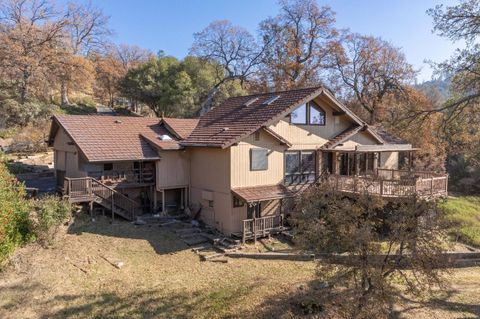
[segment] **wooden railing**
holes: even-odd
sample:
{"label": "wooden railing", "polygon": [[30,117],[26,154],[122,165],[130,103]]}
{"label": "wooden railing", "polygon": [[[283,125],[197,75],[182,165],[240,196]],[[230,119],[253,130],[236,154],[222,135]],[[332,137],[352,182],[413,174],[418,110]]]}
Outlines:
{"label": "wooden railing", "polygon": [[[378,195],[386,197],[404,197],[416,195],[423,197],[432,197],[445,196],[449,193],[447,192],[448,184],[448,175],[424,172],[408,172],[406,175],[404,171],[387,170],[383,170],[376,176],[352,176],[330,175],[328,178],[328,182],[333,189],[343,192],[354,193],[367,193],[373,195]],[[385,174],[391,174],[385,178]]]}
{"label": "wooden railing", "polygon": [[243,235],[243,243],[247,239],[252,238],[256,241],[257,237],[263,237],[268,235],[272,233],[272,231],[279,230],[283,229],[283,224],[284,218],[283,214],[278,215],[256,218],[243,220],[243,227],[242,231]]}
{"label": "wooden railing", "polygon": [[122,182],[143,184],[154,183],[155,179],[155,171],[148,169],[136,169],[132,170],[113,170],[93,172],[89,172],[89,176],[101,181],[104,182],[120,183]]}
{"label": "wooden railing", "polygon": [[127,219],[131,220],[135,220],[135,212],[136,202],[110,187],[91,177],[83,177],[81,178],[65,178],[64,195],[68,196],[69,200],[73,202],[81,202],[94,201],[115,213],[116,213]]}

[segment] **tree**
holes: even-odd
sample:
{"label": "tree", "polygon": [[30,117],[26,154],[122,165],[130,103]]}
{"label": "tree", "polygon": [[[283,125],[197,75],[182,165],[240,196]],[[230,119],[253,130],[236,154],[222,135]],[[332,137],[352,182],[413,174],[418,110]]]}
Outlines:
{"label": "tree", "polygon": [[211,107],[216,94],[217,94],[224,83],[237,80],[243,85],[256,71],[257,66],[260,64],[265,47],[260,47],[250,33],[241,27],[233,26],[228,20],[222,20],[213,22],[202,31],[194,34],[194,42],[190,51],[191,54],[217,66],[216,73],[216,79],[206,98],[201,107],[201,114],[206,113]]}
{"label": "tree", "polygon": [[281,10],[277,17],[266,19],[260,23],[260,32],[265,50],[262,68],[262,75],[268,86],[272,86],[277,90],[316,84],[320,82],[319,75],[324,69],[331,67],[327,57],[336,49],[335,38],[337,33],[333,26],[335,19],[335,13],[327,6],[319,7],[315,0],[296,0],[292,1],[280,0]]}
{"label": "tree", "polygon": [[381,198],[366,194],[350,197],[345,197],[322,184],[305,192],[298,203],[292,220],[297,230],[296,238],[304,249],[325,257],[324,261],[319,261],[318,279],[323,283],[319,301],[324,307],[326,312],[340,317],[355,318],[381,318],[391,314],[395,298],[400,293],[419,295],[442,283],[442,268],[447,265],[443,255],[446,236],[443,213],[435,201],[419,200],[413,196],[405,201],[386,204]]}
{"label": "tree", "polygon": [[[198,114],[201,102],[208,98],[212,87],[216,84],[218,71],[222,67],[217,64],[207,62],[202,59],[190,56],[181,61],[169,56],[160,56],[129,70],[120,83],[120,89],[124,95],[135,99],[148,105],[157,116],[183,116],[190,117]],[[211,106],[220,103],[224,98],[242,93],[240,81],[228,81],[218,88],[215,97],[211,99]]]}
{"label": "tree", "polygon": [[74,3],[69,3],[66,10],[67,22],[64,29],[66,36],[64,42],[64,49],[67,54],[59,56],[62,67],[56,68],[61,86],[60,90],[61,102],[62,105],[69,104],[68,93],[69,88],[77,83],[76,80],[83,78],[84,83],[88,77],[93,80],[93,76],[83,77],[90,71],[94,69],[85,63],[78,63],[80,56],[86,56],[94,52],[99,52],[104,50],[112,31],[108,27],[108,17],[104,15],[102,11],[89,3],[82,5]]}
{"label": "tree", "polygon": [[22,103],[26,102],[30,95],[32,87],[41,83],[47,79],[58,60],[63,39],[63,31],[68,22],[66,15],[59,13],[53,5],[47,1],[27,0],[2,0],[0,4],[0,56],[2,60],[1,73],[5,76],[12,89],[18,96]]}
{"label": "tree", "polygon": [[385,107],[383,99],[389,94],[396,94],[401,93],[408,84],[414,80],[416,73],[398,48],[383,40],[378,38],[356,34],[347,34],[342,41],[341,50],[337,51],[334,57],[335,71],[334,76],[338,76],[346,94],[346,98],[350,100],[351,106],[357,110],[371,124],[381,121],[384,113]]}
{"label": "tree", "polygon": [[[466,44],[465,49],[458,49],[450,59],[436,65],[436,72],[451,77],[452,98],[440,108],[433,111],[445,113],[444,121],[448,124],[448,122],[455,121],[462,114],[471,114],[477,108],[480,101],[480,45],[478,41],[480,38],[480,0],[462,0],[458,5],[446,7],[442,5],[438,5],[426,12],[433,18],[434,30],[441,36],[448,38],[454,42],[464,40]],[[433,112],[427,110],[423,113],[430,114]]]}

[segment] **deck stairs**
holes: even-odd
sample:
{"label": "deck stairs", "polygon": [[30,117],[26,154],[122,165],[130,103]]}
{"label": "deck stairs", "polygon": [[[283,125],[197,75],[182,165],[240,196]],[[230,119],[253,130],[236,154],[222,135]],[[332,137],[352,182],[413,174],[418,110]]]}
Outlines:
{"label": "deck stairs", "polygon": [[128,220],[132,221],[136,219],[135,212],[136,202],[112,188],[91,177],[84,177],[80,178],[65,178],[63,194],[71,203],[95,203]]}

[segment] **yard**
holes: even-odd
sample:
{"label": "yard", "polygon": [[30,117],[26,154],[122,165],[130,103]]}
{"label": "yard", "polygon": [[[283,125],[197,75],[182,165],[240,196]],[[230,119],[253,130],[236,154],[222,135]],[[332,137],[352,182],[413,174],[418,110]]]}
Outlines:
{"label": "yard", "polygon": [[[156,226],[135,226],[126,222],[117,222],[111,225],[107,219],[101,219],[94,223],[89,222],[86,216],[81,216],[61,234],[54,248],[45,249],[35,245],[29,245],[18,250],[11,263],[0,275],[0,318],[83,318],[87,317],[106,318],[152,318],[175,317],[194,318],[253,317],[266,318],[275,315],[288,318],[303,314],[301,302],[305,295],[310,295],[309,284],[313,278],[315,267],[314,262],[274,261],[242,259],[230,259],[228,263],[202,262],[170,229]],[[412,318],[421,316],[427,318],[478,318],[480,311],[480,267],[455,270],[450,277],[451,286],[444,292],[420,304],[407,301],[398,309],[409,309],[399,318]],[[120,270],[107,262],[124,262]]]}

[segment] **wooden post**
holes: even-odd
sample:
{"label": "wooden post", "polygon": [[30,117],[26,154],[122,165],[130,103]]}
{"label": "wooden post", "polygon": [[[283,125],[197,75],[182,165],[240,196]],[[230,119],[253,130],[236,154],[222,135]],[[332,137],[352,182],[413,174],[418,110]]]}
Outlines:
{"label": "wooden post", "polygon": [[373,164],[373,170],[375,175],[378,175],[378,160],[379,156],[377,155],[380,153],[376,152],[374,153]]}
{"label": "wooden post", "polygon": [[383,195],[384,191],[384,182],[382,178],[380,181],[380,195]]}
{"label": "wooden post", "polygon": [[180,209],[183,210],[184,208],[184,188],[181,188],[180,191],[181,192],[180,195]]}
{"label": "wooden post", "polygon": [[89,208],[91,220],[93,220],[93,201],[90,201],[89,204]]}
{"label": "wooden post", "polygon": [[112,221],[112,225],[114,221],[114,199],[113,192],[111,192],[111,205]]}
{"label": "wooden post", "polygon": [[162,215],[166,216],[164,215],[166,215],[166,211],[165,196],[165,189],[162,189]]}
{"label": "wooden post", "polygon": [[431,195],[433,195],[433,178],[434,177],[430,178],[430,185]]}
{"label": "wooden post", "polygon": [[243,221],[242,230],[242,243],[245,244],[246,240],[245,225],[245,221]]}
{"label": "wooden post", "polygon": [[157,191],[155,185],[154,187],[153,197],[154,199],[153,203],[153,207],[154,213],[155,213],[157,209]]}

